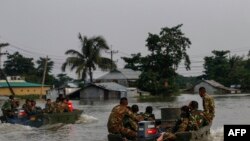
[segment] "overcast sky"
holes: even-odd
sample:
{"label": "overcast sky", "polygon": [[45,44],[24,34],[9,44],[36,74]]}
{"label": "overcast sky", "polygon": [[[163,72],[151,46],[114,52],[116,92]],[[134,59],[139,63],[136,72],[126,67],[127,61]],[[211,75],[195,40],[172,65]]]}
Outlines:
{"label": "overcast sky", "polygon": [[[0,0],[0,43],[7,42],[12,44],[4,49],[11,53],[18,51],[26,57],[44,57],[47,55],[56,63],[53,72],[55,74],[61,73],[61,66],[66,57],[64,54],[66,50],[71,49],[80,50],[80,43],[77,37],[79,33],[89,37],[102,35],[113,49],[118,51],[113,57],[117,62],[118,67],[124,67],[124,62],[119,58],[123,56],[129,57],[131,53],[136,53],[140,52],[144,55],[148,54],[145,41],[149,33],[158,34],[163,27],[172,27],[182,23],[183,25],[181,29],[192,42],[191,48],[187,50],[191,60],[191,71],[186,72],[182,64],[178,71],[181,75],[190,76],[196,76],[202,74],[203,68],[203,58],[211,55],[211,50],[230,50],[231,54],[246,55],[250,48],[250,0]],[[101,76],[102,72],[96,70],[94,77]],[[110,54],[103,53],[108,57]],[[70,72],[70,76],[75,77]]]}

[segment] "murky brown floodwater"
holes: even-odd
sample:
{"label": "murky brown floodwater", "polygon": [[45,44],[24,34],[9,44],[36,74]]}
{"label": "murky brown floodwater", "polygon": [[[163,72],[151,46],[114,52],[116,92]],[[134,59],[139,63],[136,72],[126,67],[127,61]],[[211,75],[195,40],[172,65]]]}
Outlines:
{"label": "murky brown floodwater", "polygon": [[[114,105],[115,105],[120,101],[116,100],[111,101],[99,102],[94,102],[93,105],[81,105],[79,101],[73,101],[76,108],[82,109],[85,111],[82,115],[80,120],[75,124],[64,125],[60,124],[47,126],[39,128],[32,128],[27,126],[6,124],[0,124],[0,141],[70,141],[107,141],[107,130],[106,125],[109,114]],[[219,96],[215,96],[216,112],[216,116],[213,123],[209,140],[214,141],[223,141],[223,124],[250,124],[250,94],[245,95],[235,95]],[[201,106],[201,98],[197,95],[182,94],[182,95],[175,98],[171,101],[165,102],[138,102],[133,98],[129,98],[129,105],[138,104],[141,112],[145,110],[146,106],[150,105],[153,106],[154,111],[156,118],[161,118],[160,109],[162,107],[179,107],[185,104],[187,104],[192,100],[197,100]],[[37,101],[38,105],[43,106],[45,102]],[[1,105],[3,100],[0,100]]]}

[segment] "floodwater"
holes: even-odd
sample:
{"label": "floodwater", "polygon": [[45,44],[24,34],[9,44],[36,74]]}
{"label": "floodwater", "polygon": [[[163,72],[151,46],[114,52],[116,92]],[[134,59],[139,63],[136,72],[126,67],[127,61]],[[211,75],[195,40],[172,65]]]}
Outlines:
{"label": "floodwater", "polygon": [[[39,128],[34,128],[27,126],[7,124],[6,123],[0,124],[0,141],[70,141],[68,140],[77,141],[107,141],[107,130],[106,126],[107,120],[111,110],[119,101],[117,100],[111,100],[113,101],[96,102],[92,102],[91,105],[82,105],[80,101],[73,101],[75,108],[83,109],[85,111],[81,116],[80,120],[75,124],[70,124],[66,125],[60,124],[46,126]],[[209,141],[223,141],[223,126],[226,124],[250,124],[250,94],[242,94],[240,95],[228,95],[214,96],[216,109],[215,112],[216,115],[211,128],[211,134],[209,137]],[[179,107],[185,104],[187,104],[192,100],[197,100],[200,106],[201,104],[201,98],[197,95],[183,94],[170,100],[166,100],[165,102],[139,102],[133,98],[129,98],[129,105],[135,104],[139,105],[140,112],[144,112],[145,108],[149,105],[153,107],[154,113],[157,118],[161,118],[160,108],[165,107]],[[44,107],[44,101],[37,101],[37,104],[42,107]],[[202,110],[202,106],[198,107]],[[3,100],[0,100],[1,105]]]}

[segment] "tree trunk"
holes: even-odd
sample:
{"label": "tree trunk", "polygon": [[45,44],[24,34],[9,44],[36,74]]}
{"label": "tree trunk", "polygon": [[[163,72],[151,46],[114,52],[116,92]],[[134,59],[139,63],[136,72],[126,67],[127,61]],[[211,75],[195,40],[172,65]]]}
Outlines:
{"label": "tree trunk", "polygon": [[90,83],[94,82],[93,81],[93,76],[92,72],[91,67],[89,67],[89,71]]}

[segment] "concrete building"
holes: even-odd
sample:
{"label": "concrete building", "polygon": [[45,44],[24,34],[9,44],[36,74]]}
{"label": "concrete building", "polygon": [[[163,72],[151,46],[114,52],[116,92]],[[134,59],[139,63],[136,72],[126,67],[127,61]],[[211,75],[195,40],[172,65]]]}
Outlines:
{"label": "concrete building", "polygon": [[27,82],[20,77],[7,77],[7,79],[9,83],[9,85],[8,84],[6,81],[7,80],[0,80],[0,95],[3,96],[8,96],[12,94],[10,89],[9,86],[10,85],[16,96],[17,95],[23,96],[26,95],[40,95],[44,96],[50,88],[50,86],[49,85],[45,85],[34,83]]}

